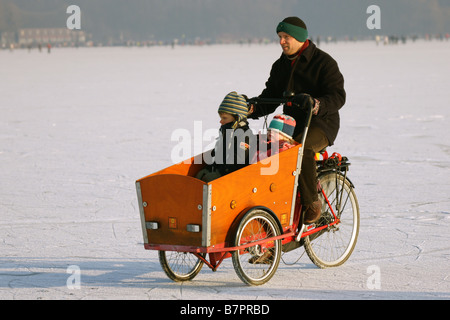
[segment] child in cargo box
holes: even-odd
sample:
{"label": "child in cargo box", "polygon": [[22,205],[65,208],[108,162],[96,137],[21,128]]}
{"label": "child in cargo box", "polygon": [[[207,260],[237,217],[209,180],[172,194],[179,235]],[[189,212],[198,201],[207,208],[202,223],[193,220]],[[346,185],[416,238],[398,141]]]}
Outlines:
{"label": "child in cargo box", "polygon": [[[266,148],[261,148],[258,153],[256,153],[252,160],[252,164],[253,163],[260,161],[273,155],[289,149],[293,147],[297,144],[292,137],[296,124],[295,119],[290,116],[283,114],[275,115],[269,126],[268,131],[267,144]],[[272,148],[278,145],[278,148],[272,153]]]}
{"label": "child in cargo box", "polygon": [[207,164],[195,177],[199,179],[208,182],[244,167],[248,165],[256,152],[256,138],[250,129],[247,120],[248,106],[245,97],[233,91],[226,95],[218,110],[221,125],[219,137],[214,148],[210,154],[204,156],[204,159]]}

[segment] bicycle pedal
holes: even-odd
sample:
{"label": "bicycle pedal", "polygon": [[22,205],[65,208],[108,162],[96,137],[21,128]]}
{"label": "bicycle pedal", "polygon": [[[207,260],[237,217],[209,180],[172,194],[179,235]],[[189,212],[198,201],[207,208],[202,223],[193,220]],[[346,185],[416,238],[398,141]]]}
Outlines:
{"label": "bicycle pedal", "polygon": [[295,240],[296,242],[300,242],[301,238],[302,235],[305,229],[305,226],[307,225],[303,224],[302,225],[297,236]]}

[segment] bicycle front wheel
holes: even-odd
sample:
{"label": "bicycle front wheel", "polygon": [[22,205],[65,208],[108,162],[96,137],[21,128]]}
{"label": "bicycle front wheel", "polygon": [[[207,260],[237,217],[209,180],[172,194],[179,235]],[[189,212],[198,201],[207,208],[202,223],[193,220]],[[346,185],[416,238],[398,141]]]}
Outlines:
{"label": "bicycle front wheel", "polygon": [[[281,253],[281,240],[270,240],[233,252],[232,260],[236,273],[243,282],[249,285],[260,285],[269,281],[276,271],[279,264]],[[255,210],[246,214],[240,223],[235,236],[234,246],[241,246],[280,235],[280,230],[276,221],[268,212],[261,210]]]}
{"label": "bicycle front wheel", "polygon": [[[174,281],[188,281],[193,279],[201,270],[204,262],[192,253],[187,252],[165,251],[159,251],[159,260],[162,268],[168,277]],[[203,258],[206,254],[202,254]]]}
{"label": "bicycle front wheel", "polygon": [[343,264],[350,256],[354,250],[359,232],[360,215],[358,202],[352,185],[350,181],[340,174],[335,172],[330,172],[319,175],[319,182],[328,200],[328,203],[322,193],[319,193],[319,198],[322,202],[322,213],[321,218],[317,221],[316,226],[328,224],[335,220],[331,210],[333,210],[340,222],[321,231],[310,235],[304,238],[304,245],[306,253],[314,264],[320,268],[335,267]]}

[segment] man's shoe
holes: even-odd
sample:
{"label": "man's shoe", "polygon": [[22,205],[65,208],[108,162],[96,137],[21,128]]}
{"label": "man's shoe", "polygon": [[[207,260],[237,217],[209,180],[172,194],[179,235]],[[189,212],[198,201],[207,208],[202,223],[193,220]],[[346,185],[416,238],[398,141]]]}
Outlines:
{"label": "man's shoe", "polygon": [[273,255],[271,251],[269,250],[260,256],[254,256],[251,258],[250,258],[248,262],[252,264],[272,264],[273,262]]}
{"label": "man's shoe", "polygon": [[304,215],[304,223],[306,224],[310,224],[315,222],[320,218],[321,214],[321,209],[322,205],[320,200],[315,200],[312,204],[308,205],[305,206]]}

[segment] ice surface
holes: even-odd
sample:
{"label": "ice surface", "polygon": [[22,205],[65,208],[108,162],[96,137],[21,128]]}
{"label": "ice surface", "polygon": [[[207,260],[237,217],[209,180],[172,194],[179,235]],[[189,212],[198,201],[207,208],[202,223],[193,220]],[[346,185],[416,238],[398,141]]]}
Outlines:
{"label": "ice surface", "polygon": [[[206,266],[192,282],[175,284],[165,276],[159,264],[156,251],[144,251],[134,181],[172,164],[170,151],[179,142],[170,140],[175,129],[186,129],[193,134],[196,121],[201,121],[203,131],[219,128],[218,106],[225,95],[233,90],[255,97],[260,93],[269,74],[271,64],[281,55],[278,45],[128,48],[88,48],[54,49],[51,53],[21,50],[0,52],[0,299],[399,299],[450,299],[450,159],[449,100],[450,42],[418,42],[404,45],[378,46],[371,42],[324,44],[320,46],[337,60],[345,78],[348,100],[341,113],[341,130],[332,151],[337,151],[349,157],[352,163],[349,176],[355,185],[361,212],[361,227],[357,246],[351,258],[342,267],[320,270],[304,255],[294,264],[303,252],[302,248],[285,255],[276,274],[268,284],[258,287],[246,287],[236,275],[229,259],[214,274]],[[81,289],[67,287],[72,265],[79,266]],[[373,265],[380,270],[380,287],[370,286]],[[262,128],[262,121],[250,121],[255,130]]]}

